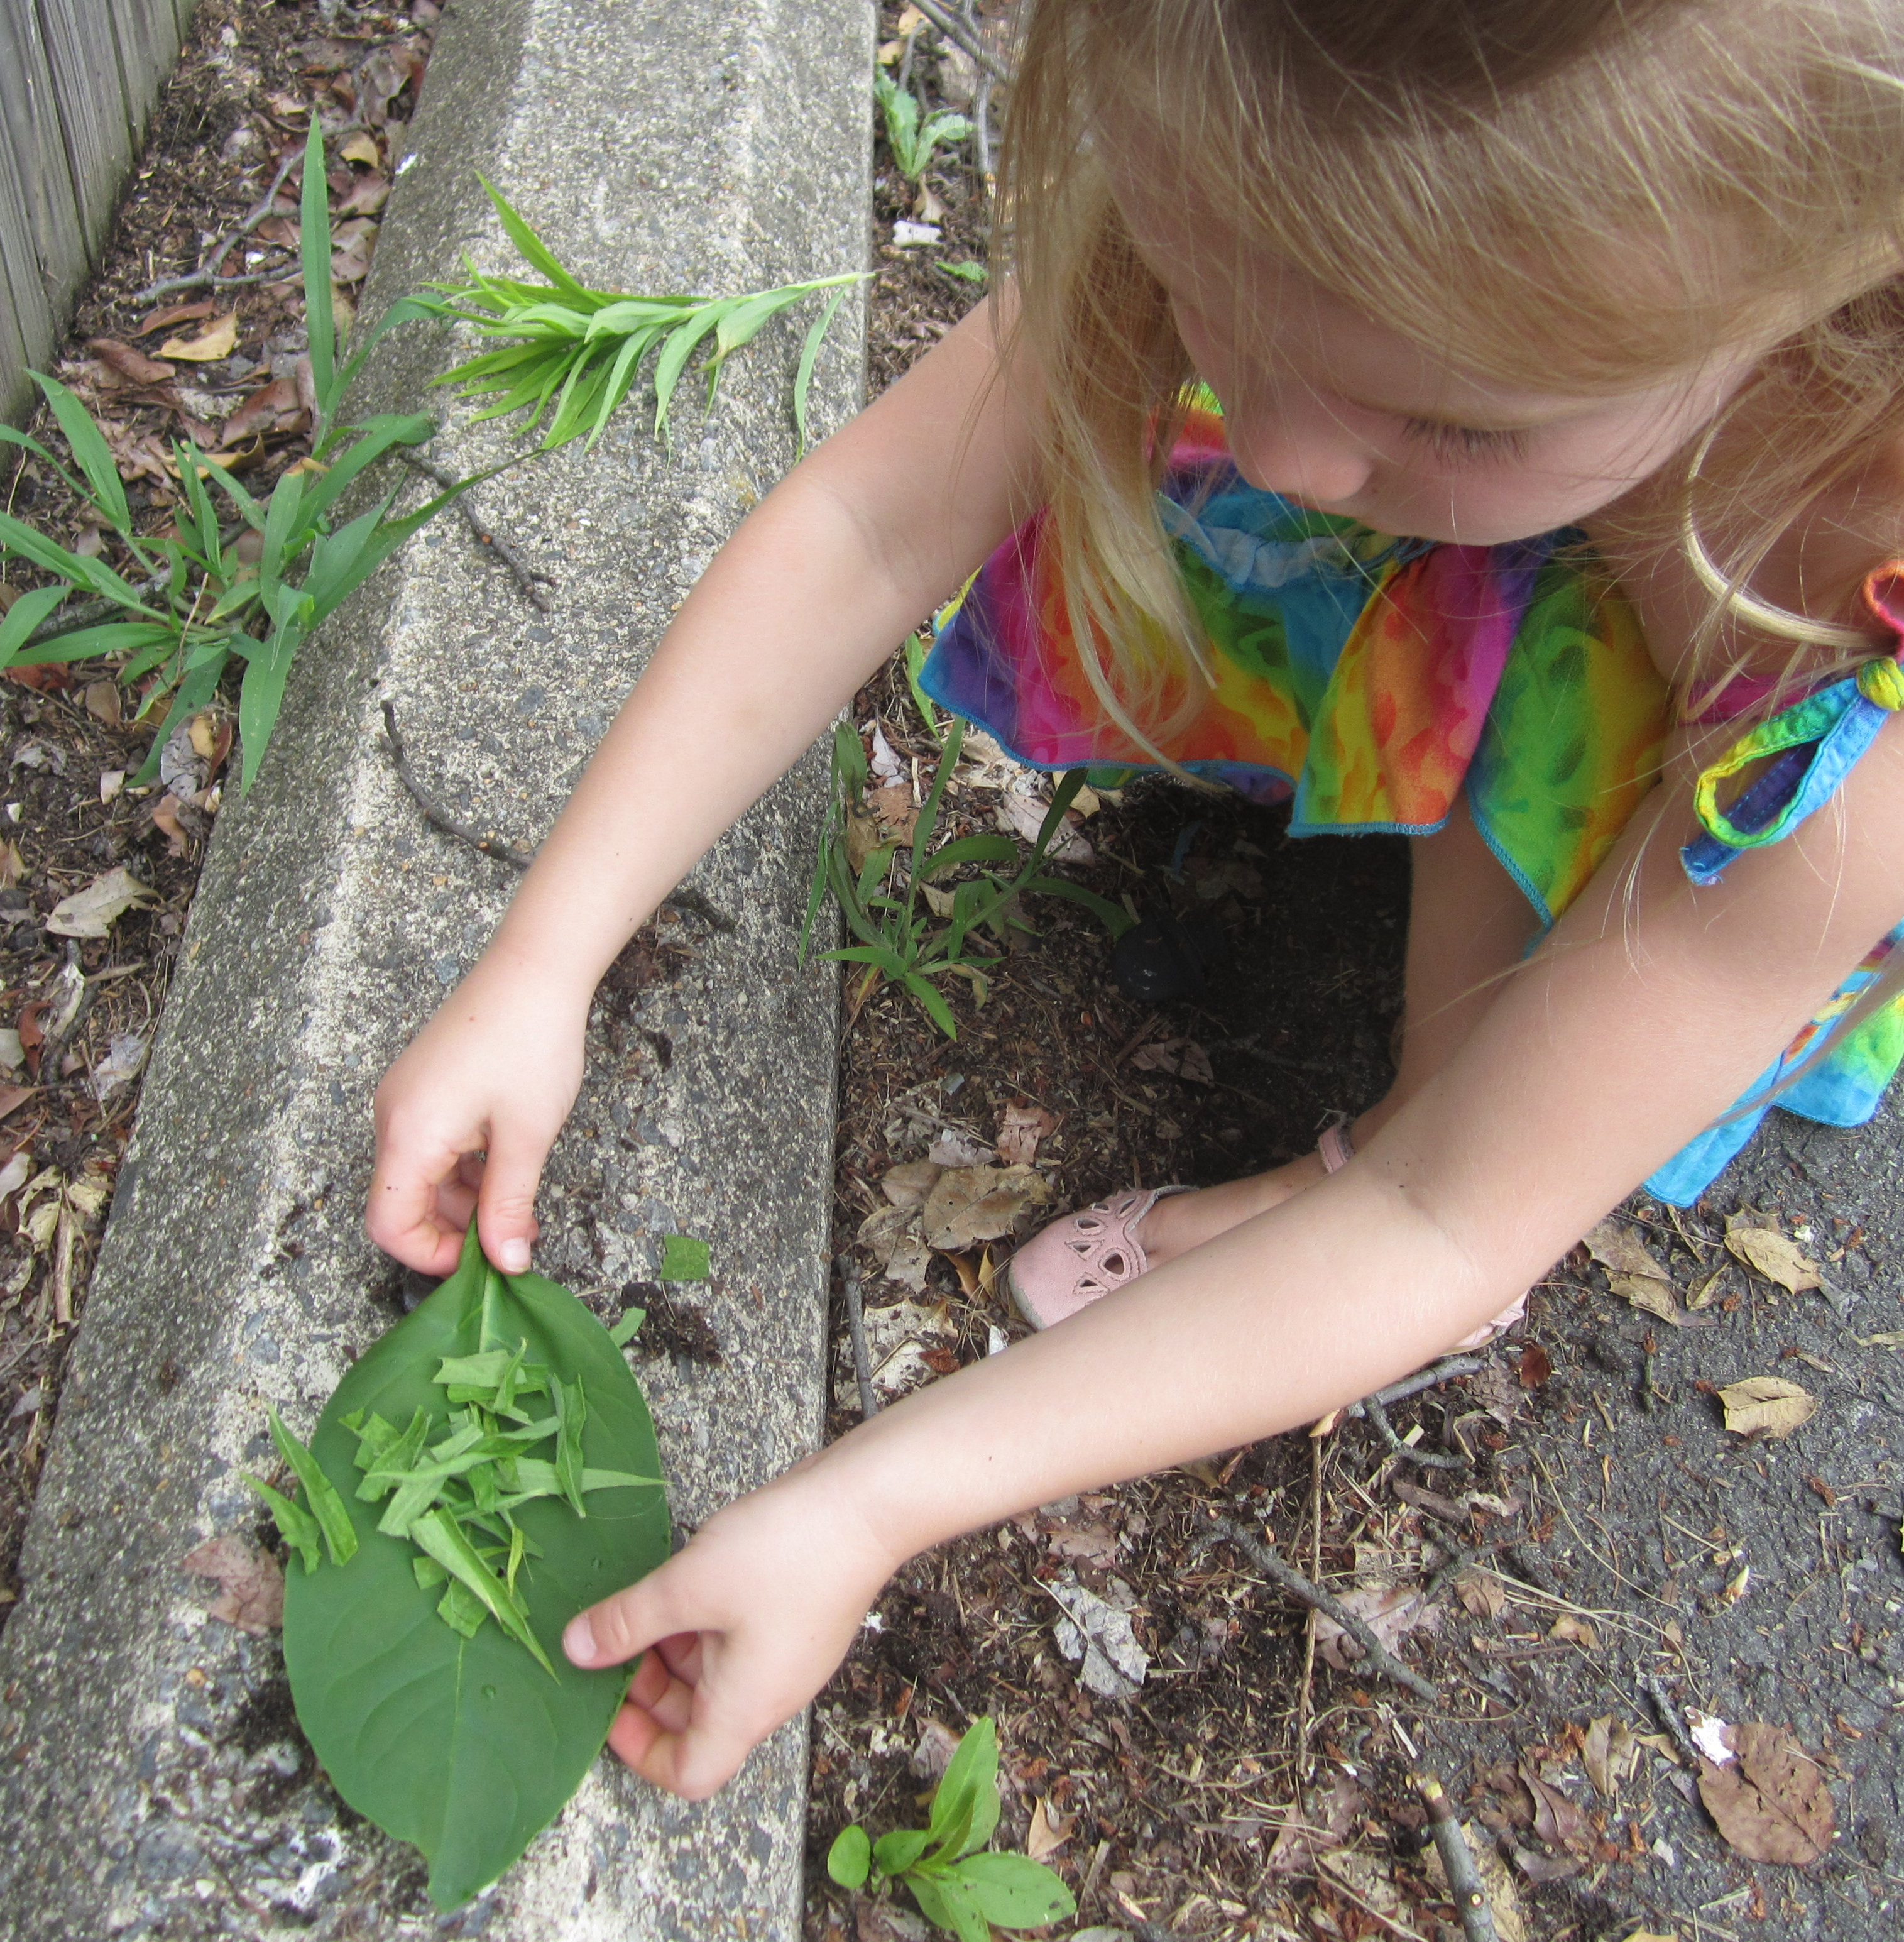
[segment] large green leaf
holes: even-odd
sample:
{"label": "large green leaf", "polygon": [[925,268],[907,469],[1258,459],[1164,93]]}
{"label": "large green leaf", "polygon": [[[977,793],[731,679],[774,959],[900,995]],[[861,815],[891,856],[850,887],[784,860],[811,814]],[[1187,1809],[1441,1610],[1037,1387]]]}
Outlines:
{"label": "large green leaf", "polygon": [[526,1341],[528,1358],[586,1392],[582,1454],[589,1466],[654,1478],[660,1471],[653,1427],[637,1383],[600,1322],[568,1292],[538,1276],[503,1276],[482,1257],[473,1232],[458,1272],[366,1353],[341,1381],[322,1414],[309,1447],[348,1507],[360,1546],[347,1564],[288,1573],[283,1637],[298,1720],[332,1781],[349,1805],[428,1857],[431,1899],[442,1909],[455,1907],[496,1879],[565,1804],[600,1751],[627,1683],[628,1668],[580,1671],[559,1652],[560,1630],[573,1614],[653,1569],[669,1555],[669,1521],[663,1491],[635,1486],[591,1490],[583,1520],[559,1497],[525,1502],[513,1513],[529,1542],[516,1582],[555,1677],[493,1622],[464,1637],[437,1615],[441,1589],[419,1585],[413,1544],[378,1530],[383,1506],[359,1499],[358,1439],[341,1420],[358,1410],[401,1425],[424,1409],[434,1438],[448,1430],[446,1392],[433,1381],[442,1360]]}

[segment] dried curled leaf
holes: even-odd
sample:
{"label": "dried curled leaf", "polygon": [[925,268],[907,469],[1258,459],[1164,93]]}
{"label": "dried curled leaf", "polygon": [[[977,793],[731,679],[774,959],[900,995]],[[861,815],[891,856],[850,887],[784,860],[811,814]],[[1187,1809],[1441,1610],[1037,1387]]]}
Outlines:
{"label": "dried curled leaf", "polygon": [[1761,1723],[1745,1723],[1728,1729],[1736,1760],[1723,1766],[1702,1759],[1699,1782],[1700,1797],[1726,1840],[1737,1852],[1753,1860],[1803,1867],[1820,1858],[1835,1837],[1835,1809],[1822,1771],[1786,1729]]}
{"label": "dried curled leaf", "polygon": [[1740,1225],[1730,1227],[1726,1237],[1728,1249],[1759,1275],[1793,1294],[1820,1288],[1822,1284],[1815,1265],[1790,1239],[1780,1232],[1754,1226]]}
{"label": "dried curled leaf", "polygon": [[930,1246],[941,1251],[962,1251],[981,1241],[1002,1238],[1014,1232],[1027,1213],[1049,1198],[1048,1184],[1028,1166],[1003,1167],[978,1166],[947,1169],[932,1187],[923,1208],[923,1236]]}
{"label": "dried curled leaf", "polygon": [[104,938],[109,935],[112,924],[128,909],[155,901],[155,893],[121,866],[105,872],[84,889],[61,901],[46,919],[45,929],[55,934],[78,938]]}
{"label": "dried curled leaf", "polygon": [[1720,1389],[1717,1393],[1725,1410],[1725,1428],[1742,1435],[1757,1432],[1780,1440],[1811,1418],[1819,1407],[1816,1399],[1800,1386],[1780,1377],[1763,1376],[1743,1379]]}
{"label": "dried curled leaf", "polygon": [[259,1636],[282,1625],[284,1597],[284,1575],[276,1559],[233,1534],[226,1534],[199,1545],[182,1561],[184,1570],[217,1581],[221,1593],[208,1607],[210,1615],[249,1634]]}

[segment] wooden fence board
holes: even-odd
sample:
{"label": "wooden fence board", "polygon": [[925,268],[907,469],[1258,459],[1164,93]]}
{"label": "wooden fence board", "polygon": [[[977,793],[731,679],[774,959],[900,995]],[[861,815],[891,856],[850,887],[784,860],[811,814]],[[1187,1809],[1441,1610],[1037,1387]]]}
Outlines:
{"label": "wooden fence board", "polygon": [[196,0],[0,0],[0,417],[17,417],[30,396],[24,372],[29,364],[45,369],[54,353],[89,267],[96,259],[162,89],[173,71]]}
{"label": "wooden fence board", "polygon": [[100,0],[35,0],[44,35],[87,253],[93,256],[103,240],[132,159],[131,139],[113,38]]}
{"label": "wooden fence board", "polygon": [[17,418],[31,390],[25,373],[31,366],[44,366],[57,336],[57,322],[40,274],[38,255],[33,247],[31,220],[18,167],[10,143],[0,139],[0,417]]}
{"label": "wooden fence board", "polygon": [[37,258],[38,277],[55,314],[63,316],[69,311],[87,268],[87,255],[44,38],[32,5],[0,0],[0,139],[10,146],[24,200],[28,227],[27,243]]}
{"label": "wooden fence board", "polygon": [[112,11],[118,37],[123,97],[134,150],[141,145],[158,98],[176,63],[181,34],[173,0],[112,0]]}

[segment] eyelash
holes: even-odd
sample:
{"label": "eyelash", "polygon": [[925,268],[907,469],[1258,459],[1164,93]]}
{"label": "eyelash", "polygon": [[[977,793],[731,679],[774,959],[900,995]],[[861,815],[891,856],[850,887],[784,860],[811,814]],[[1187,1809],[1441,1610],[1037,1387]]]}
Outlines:
{"label": "eyelash", "polygon": [[1482,430],[1408,418],[1402,421],[1403,436],[1410,441],[1425,445],[1435,458],[1449,462],[1503,462],[1524,457],[1529,442],[1529,433],[1520,429]]}

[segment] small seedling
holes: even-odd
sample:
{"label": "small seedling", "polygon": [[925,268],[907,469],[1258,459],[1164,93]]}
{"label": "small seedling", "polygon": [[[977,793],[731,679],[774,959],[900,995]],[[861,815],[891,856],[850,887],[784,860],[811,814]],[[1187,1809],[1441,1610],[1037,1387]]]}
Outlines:
{"label": "small seedling", "polygon": [[550,415],[540,449],[549,451],[584,433],[592,448],[616,409],[630,396],[650,351],[654,351],[654,433],[666,439],[672,402],[690,358],[712,338],[706,366],[707,405],[712,406],[724,363],[775,316],[820,292],[834,293],[809,328],[797,368],[792,406],[800,447],[806,444],[810,378],[822,340],[846,295],[864,277],[856,272],[721,299],[690,296],[640,296],[588,289],[570,273],[505,198],[485,182],[507,234],[525,261],[549,280],[537,284],[483,274],[466,261],[467,281],[439,287],[436,312],[467,322],[497,346],[458,366],[436,381],[457,385],[464,396],[494,399],[473,422],[528,410],[525,434]]}
{"label": "small seedling", "polygon": [[937,147],[964,141],[973,133],[973,124],[963,115],[941,109],[923,116],[917,99],[881,70],[874,75],[875,96],[883,117],[888,146],[907,180],[917,182],[931,164]]}
{"label": "small seedling", "polygon": [[975,261],[969,259],[957,261],[934,259],[933,267],[950,277],[959,280],[974,283],[983,283],[987,280],[988,272],[986,267]]}
{"label": "small seedling", "polygon": [[657,1273],[658,1279],[665,1282],[705,1281],[709,1279],[711,1272],[709,1245],[706,1240],[678,1234],[663,1236],[662,1259]]}
{"label": "small seedling", "polygon": [[994,1722],[988,1717],[979,1719],[964,1735],[934,1793],[926,1829],[892,1830],[874,1840],[857,1824],[843,1829],[829,1851],[826,1865],[831,1879],[848,1889],[861,1889],[871,1878],[903,1881],[926,1919],[966,1942],[990,1942],[990,1927],[1023,1929],[1067,1918],[1076,1913],[1075,1898],[1053,1870],[1021,1855],[986,1852],[999,1815],[997,1741]]}
{"label": "small seedling", "polygon": [[[1019,862],[1018,844],[1003,833],[982,832],[959,838],[929,853],[944,793],[959,759],[965,724],[954,718],[944,737],[932,784],[918,813],[909,849],[889,842],[872,849],[856,872],[848,858],[846,835],[868,777],[868,766],[856,731],[845,721],[835,724],[831,810],[822,837],[800,946],[803,961],[814,920],[829,889],[856,942],[822,955],[866,966],[854,1000],[859,1004],[882,979],[901,985],[950,1039],[957,1037],[954,1015],[932,980],[950,974],[966,979],[981,1003],[988,994],[987,973],[998,960],[975,945],[981,927],[1003,936],[1009,926],[1029,931],[1016,901],[1029,893],[1056,896],[1088,908],[1117,937],[1132,921],[1124,909],[1080,885],[1044,871],[1045,861],[1085,778],[1082,770],[1067,773],[1058,783],[1030,855],[1009,880],[984,868],[947,893],[929,890],[932,880],[967,866]],[[898,893],[889,887],[896,869],[905,872]]]}

